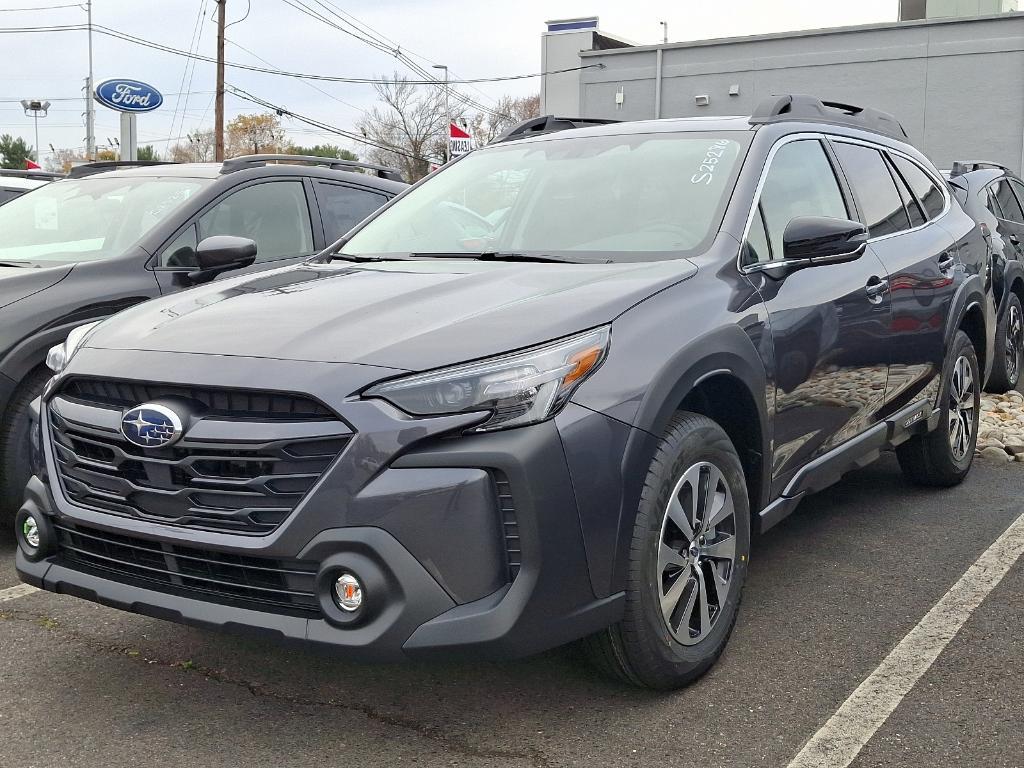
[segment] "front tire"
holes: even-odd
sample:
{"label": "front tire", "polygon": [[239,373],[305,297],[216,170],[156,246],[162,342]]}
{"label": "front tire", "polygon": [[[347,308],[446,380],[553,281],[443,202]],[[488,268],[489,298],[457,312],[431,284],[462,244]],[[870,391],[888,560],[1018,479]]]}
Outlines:
{"label": "front tire", "polygon": [[629,552],[625,615],[621,622],[585,640],[583,646],[591,661],[606,673],[641,687],[668,690],[687,685],[705,673],[722,654],[735,624],[748,564],[750,541],[750,513],[744,475],[737,452],[725,432],[711,418],[682,411],[674,416],[653,458],[641,496]]}
{"label": "front tire", "polygon": [[1010,293],[1003,317],[997,328],[994,349],[994,362],[992,371],[986,387],[987,391],[1000,395],[1017,387],[1020,379],[1021,368],[1024,363],[1024,313],[1020,300],[1016,294]]}
{"label": "front tire", "polygon": [[917,435],[896,448],[896,453],[900,466],[905,476],[915,484],[938,487],[947,487],[959,484],[969,472],[973,459],[980,417],[981,378],[975,350],[968,336],[962,331],[957,331],[945,364],[940,389],[940,423],[936,429],[925,435]]}
{"label": "front tire", "polygon": [[25,488],[31,475],[29,443],[30,437],[29,403],[42,393],[52,373],[41,368],[35,370],[24,379],[8,404],[7,410],[0,420],[0,521],[5,525],[11,524],[24,499]]}

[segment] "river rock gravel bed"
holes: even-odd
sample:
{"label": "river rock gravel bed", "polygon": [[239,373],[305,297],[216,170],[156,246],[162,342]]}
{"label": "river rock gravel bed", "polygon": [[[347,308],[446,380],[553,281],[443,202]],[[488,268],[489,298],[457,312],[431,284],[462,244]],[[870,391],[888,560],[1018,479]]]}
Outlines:
{"label": "river rock gravel bed", "polygon": [[1001,395],[984,393],[981,399],[981,409],[978,439],[975,455],[981,458],[996,461],[1013,461],[1024,462],[1024,395],[1015,390]]}

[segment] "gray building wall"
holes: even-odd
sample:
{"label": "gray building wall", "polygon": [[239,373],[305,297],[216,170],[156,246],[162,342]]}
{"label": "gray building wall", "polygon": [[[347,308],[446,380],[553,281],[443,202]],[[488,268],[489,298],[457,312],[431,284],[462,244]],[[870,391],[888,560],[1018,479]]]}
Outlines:
{"label": "gray building wall", "polygon": [[[658,117],[749,114],[761,99],[774,93],[809,93],[824,99],[876,107],[897,115],[915,143],[941,168],[958,159],[980,159],[1001,162],[1020,172],[1024,163],[1024,12],[977,18],[930,20],[775,35],[581,52],[580,63],[605,65],[580,71],[579,99],[560,104],[550,94],[544,105],[546,113],[573,114],[576,105],[581,116],[631,120]],[[662,58],[660,113],[656,115],[658,52]],[[708,105],[698,107],[695,98],[708,96]],[[616,104],[616,93],[622,90],[622,104]]]}

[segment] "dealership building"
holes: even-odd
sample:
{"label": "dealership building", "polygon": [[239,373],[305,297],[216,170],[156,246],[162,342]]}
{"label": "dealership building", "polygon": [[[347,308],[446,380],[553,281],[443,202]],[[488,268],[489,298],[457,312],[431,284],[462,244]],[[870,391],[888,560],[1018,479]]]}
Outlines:
{"label": "dealership building", "polygon": [[768,35],[637,46],[599,28],[597,17],[549,22],[542,38],[542,71],[551,72],[542,81],[541,106],[542,114],[635,120],[655,118],[750,114],[761,99],[776,93],[804,93],[847,104],[871,106],[893,113],[901,121],[913,142],[941,168],[961,159],[996,161],[1020,172],[1024,163],[1024,13],[1018,12],[1016,0],[902,0],[898,22]]}

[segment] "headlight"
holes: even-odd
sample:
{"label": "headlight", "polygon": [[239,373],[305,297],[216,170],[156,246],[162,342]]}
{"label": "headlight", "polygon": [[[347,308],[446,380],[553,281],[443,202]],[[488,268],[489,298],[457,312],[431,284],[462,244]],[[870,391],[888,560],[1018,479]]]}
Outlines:
{"label": "headlight", "polygon": [[60,373],[67,365],[74,354],[86,341],[102,320],[74,328],[63,343],[51,347],[46,358],[46,365],[55,373]]}
{"label": "headlight", "polygon": [[491,417],[476,427],[474,431],[486,431],[535,423],[551,417],[561,409],[573,392],[604,360],[610,343],[610,328],[604,327],[529,350],[389,381],[366,390],[365,396],[382,398],[408,413],[426,416],[490,410]]}

